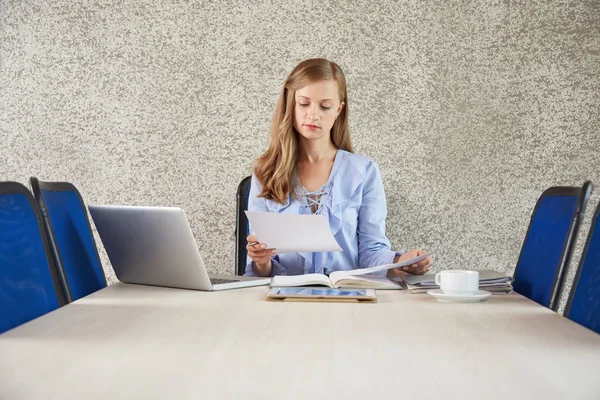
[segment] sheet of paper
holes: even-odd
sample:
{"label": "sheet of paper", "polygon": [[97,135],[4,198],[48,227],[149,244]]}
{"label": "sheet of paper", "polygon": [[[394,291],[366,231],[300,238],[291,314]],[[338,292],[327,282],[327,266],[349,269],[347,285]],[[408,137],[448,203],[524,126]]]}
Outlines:
{"label": "sheet of paper", "polygon": [[394,268],[397,268],[411,265],[415,263],[419,262],[432,255],[436,253],[430,252],[417,257],[412,258],[398,263],[392,264],[388,264],[367,268],[362,268],[343,272],[347,275],[361,275],[384,271]]}
{"label": "sheet of paper", "polygon": [[261,243],[265,243],[270,248],[274,248],[278,253],[299,252],[333,252],[342,251],[331,232],[325,216],[321,215],[309,215],[285,214],[251,211],[245,211],[254,232]]}

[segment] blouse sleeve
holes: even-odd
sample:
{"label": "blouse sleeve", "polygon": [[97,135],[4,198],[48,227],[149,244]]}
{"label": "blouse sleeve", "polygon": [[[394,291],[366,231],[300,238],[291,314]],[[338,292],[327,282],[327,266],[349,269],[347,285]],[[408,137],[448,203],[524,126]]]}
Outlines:
{"label": "blouse sleeve", "polygon": [[[363,268],[393,263],[395,256],[403,253],[391,250],[389,241],[385,233],[387,210],[386,199],[382,180],[379,168],[376,163],[371,161],[367,166],[366,174],[363,185],[362,203],[359,210],[358,217],[358,251],[359,267]],[[382,271],[381,275],[385,275],[386,271]]]}

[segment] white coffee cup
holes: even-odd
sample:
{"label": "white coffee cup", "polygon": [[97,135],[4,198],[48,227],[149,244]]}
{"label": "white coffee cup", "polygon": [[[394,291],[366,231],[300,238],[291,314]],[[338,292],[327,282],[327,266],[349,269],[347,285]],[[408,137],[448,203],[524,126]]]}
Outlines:
{"label": "white coffee cup", "polygon": [[479,271],[457,270],[447,270],[436,274],[435,278],[435,282],[445,294],[456,295],[464,295],[473,294],[477,292],[479,288]]}

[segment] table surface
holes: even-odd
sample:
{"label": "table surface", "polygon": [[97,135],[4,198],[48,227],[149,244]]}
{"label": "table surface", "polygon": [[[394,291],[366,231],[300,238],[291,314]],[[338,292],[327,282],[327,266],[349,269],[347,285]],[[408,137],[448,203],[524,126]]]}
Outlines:
{"label": "table surface", "polygon": [[0,399],[180,399],[219,398],[294,399],[317,398],[354,399],[381,398],[428,399],[600,399],[600,336],[517,294],[491,297],[482,303],[442,303],[426,294],[411,294],[401,291],[377,291],[378,303],[368,304],[277,302],[265,301],[268,286],[216,292],[202,292],[118,283],[10,331],[0,336]]}

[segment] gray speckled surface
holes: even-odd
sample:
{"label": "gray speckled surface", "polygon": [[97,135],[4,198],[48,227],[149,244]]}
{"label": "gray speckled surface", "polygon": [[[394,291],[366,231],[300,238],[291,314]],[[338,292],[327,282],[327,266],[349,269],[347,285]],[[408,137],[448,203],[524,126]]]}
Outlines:
{"label": "gray speckled surface", "polygon": [[[79,187],[88,203],[135,204],[179,206],[185,208],[203,256],[212,272],[234,272],[234,209],[236,184],[249,173],[252,160],[266,147],[269,123],[283,79],[295,64],[306,57],[325,56],[338,62],[348,75],[352,135],[358,151],[375,159],[381,166],[389,204],[388,233],[395,248],[418,246],[439,249],[436,269],[485,266],[512,273],[536,197],[548,186],[578,184],[590,178],[600,186],[600,2],[596,1],[431,1],[284,2],[96,1],[91,2],[0,0],[0,179],[25,182],[31,174],[45,180],[69,180]],[[110,265],[100,249],[110,282],[114,281]],[[591,208],[600,196],[595,192]],[[587,232],[589,215],[582,231]]]}

